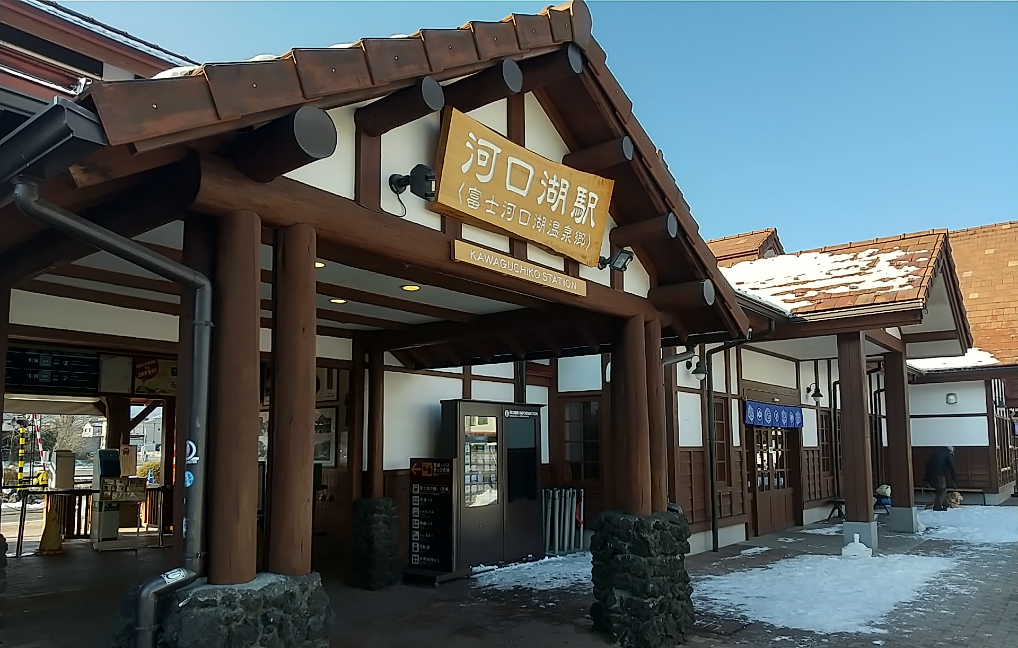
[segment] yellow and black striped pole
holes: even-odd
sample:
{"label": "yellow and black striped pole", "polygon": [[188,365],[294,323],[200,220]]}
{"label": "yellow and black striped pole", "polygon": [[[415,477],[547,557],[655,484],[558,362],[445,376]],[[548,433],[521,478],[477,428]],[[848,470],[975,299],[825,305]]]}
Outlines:
{"label": "yellow and black striped pole", "polygon": [[18,460],[17,485],[22,487],[24,478],[24,461],[26,438],[26,430],[24,426],[19,426],[19,437]]}

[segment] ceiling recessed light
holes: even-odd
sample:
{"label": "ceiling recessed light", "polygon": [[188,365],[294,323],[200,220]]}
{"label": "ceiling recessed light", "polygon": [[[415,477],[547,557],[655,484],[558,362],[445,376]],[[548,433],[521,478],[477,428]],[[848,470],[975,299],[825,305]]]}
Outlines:
{"label": "ceiling recessed light", "polygon": [[420,286],[411,284],[407,284],[409,285],[403,285],[402,284],[401,289],[405,291],[412,292],[420,290]]}
{"label": "ceiling recessed light", "polygon": [[314,263],[314,267],[317,268],[323,268],[327,265],[324,262],[320,261],[315,261]]}
{"label": "ceiling recessed light", "polygon": [[338,298],[334,298],[329,300],[331,303],[336,304],[342,304],[347,303],[347,300]]}

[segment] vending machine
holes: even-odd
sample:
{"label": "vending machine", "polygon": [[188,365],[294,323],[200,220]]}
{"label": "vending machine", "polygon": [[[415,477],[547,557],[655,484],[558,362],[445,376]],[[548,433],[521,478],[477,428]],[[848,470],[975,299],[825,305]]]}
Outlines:
{"label": "vending machine", "polygon": [[471,567],[515,562],[543,556],[541,487],[539,482],[540,452],[540,405],[464,400],[442,401],[442,424],[435,457],[411,459],[411,513],[410,570],[431,570],[446,573],[468,573]]}

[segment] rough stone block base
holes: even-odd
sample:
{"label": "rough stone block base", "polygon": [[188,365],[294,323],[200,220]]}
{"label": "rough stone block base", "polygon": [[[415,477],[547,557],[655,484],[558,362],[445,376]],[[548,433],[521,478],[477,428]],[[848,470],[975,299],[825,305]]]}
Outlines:
{"label": "rough stone block base", "polygon": [[692,588],[684,564],[684,555],[691,551],[688,542],[690,531],[684,516],[678,513],[662,513],[644,517],[610,512],[598,517],[593,526],[594,533],[591,542],[593,591],[596,602],[590,607],[595,631],[607,634],[623,648],[669,648],[686,641],[693,631],[694,611],[691,599]]}
{"label": "rough stone block base", "polygon": [[860,542],[870,548],[875,552],[878,550],[878,528],[876,522],[857,522],[845,521],[843,527],[845,545],[852,543],[854,538],[854,534],[860,534]]}
{"label": "rough stone block base", "polygon": [[[250,583],[239,585],[209,585],[202,580],[171,595],[161,602],[160,615],[161,628],[157,636],[157,648],[246,648],[254,646],[261,648],[329,648],[329,629],[334,622],[335,616],[318,574],[298,577],[261,573]],[[128,594],[110,644],[111,648],[135,648],[135,616],[138,587]]]}
{"label": "rough stone block base", "polygon": [[909,507],[890,507],[889,526],[892,531],[900,533],[921,533],[925,528],[919,520],[917,508]]}
{"label": "rough stone block base", "polygon": [[397,558],[397,510],[394,502],[391,498],[357,499],[353,506],[352,545],[349,585],[370,590],[380,590],[400,582],[402,569]]}

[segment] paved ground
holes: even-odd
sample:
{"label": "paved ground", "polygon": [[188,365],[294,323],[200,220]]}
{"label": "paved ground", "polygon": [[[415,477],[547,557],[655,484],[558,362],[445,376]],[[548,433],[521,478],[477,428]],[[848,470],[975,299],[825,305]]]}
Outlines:
{"label": "paved ground", "polygon": [[[584,648],[610,645],[592,631],[587,612],[593,598],[583,591],[500,591],[477,587],[473,581],[458,581],[435,588],[398,586],[382,592],[365,592],[345,587],[325,569],[324,579],[338,617],[331,648],[505,648]],[[749,624],[708,609],[698,609],[699,631],[688,644],[696,648],[722,647],[763,648],[1012,648],[1018,640],[1018,579],[1015,567],[1018,551],[1015,545],[973,547],[942,541],[887,535],[881,541],[886,552],[920,555],[951,555],[959,560],[959,568],[947,577],[945,593],[930,592],[922,601],[896,608],[880,626],[886,634],[822,635],[776,628],[760,623]],[[169,549],[96,554],[84,543],[69,545],[66,555],[48,558],[28,557],[10,560],[7,594],[0,603],[0,645],[4,648],[104,648],[123,590],[165,569],[172,557]],[[755,567],[804,553],[836,553],[841,550],[839,537],[805,534],[793,529],[707,554],[691,557],[687,562],[694,579]],[[739,553],[751,546],[768,546],[771,550],[747,556]]]}

